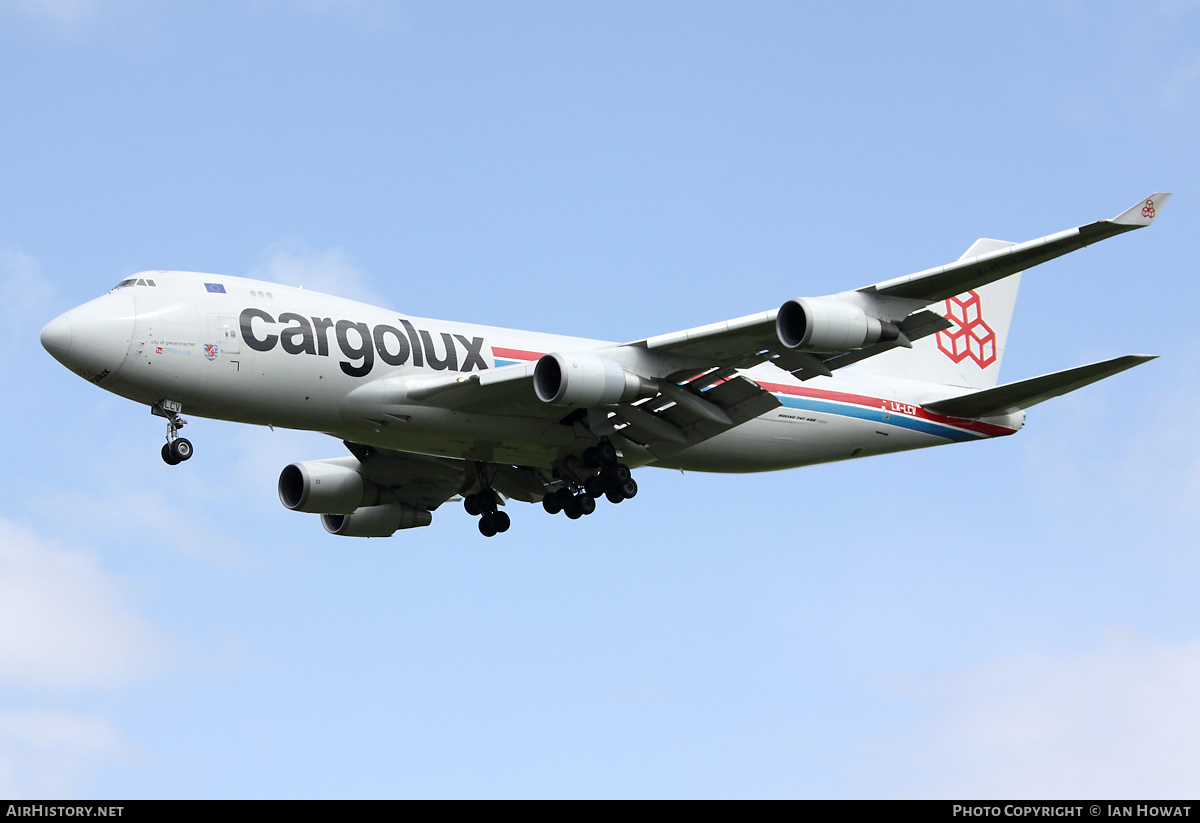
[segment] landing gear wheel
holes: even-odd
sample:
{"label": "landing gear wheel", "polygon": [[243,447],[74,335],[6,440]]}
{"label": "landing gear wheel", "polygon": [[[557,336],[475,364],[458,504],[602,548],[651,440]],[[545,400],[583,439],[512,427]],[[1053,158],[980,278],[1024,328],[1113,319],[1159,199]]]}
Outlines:
{"label": "landing gear wheel", "polygon": [[623,483],[631,478],[631,470],[624,464],[618,464],[614,466],[609,466],[602,470],[599,477],[603,487],[606,491],[619,488]]}
{"label": "landing gear wheel", "polygon": [[603,465],[611,465],[615,463],[617,459],[617,454],[616,449],[610,441],[604,440],[594,447],[598,458]]}
{"label": "landing gear wheel", "polygon": [[605,496],[611,503],[616,504],[620,503],[625,499],[619,490],[612,489],[605,492]]}
{"label": "landing gear wheel", "polygon": [[638,491],[638,487],[636,481],[631,478],[621,484],[620,489],[621,494],[625,499],[629,499],[635,497]]}
{"label": "landing gear wheel", "polygon": [[599,476],[591,476],[586,479],[584,483],[584,490],[587,495],[592,498],[598,498],[604,493],[604,486],[603,482]]}
{"label": "landing gear wheel", "polygon": [[582,507],[579,502],[582,499],[591,499],[589,498],[572,497],[569,502],[564,508],[566,515],[573,520],[579,519],[584,513]]}
{"label": "landing gear wheel", "polygon": [[510,516],[505,512],[499,511],[489,515],[492,520],[497,533],[502,533],[507,531],[511,524]]}
{"label": "landing gear wheel", "polygon": [[182,438],[178,438],[170,443],[167,448],[170,452],[172,457],[178,462],[186,461],[192,457],[193,453],[193,447],[189,440]]}
{"label": "landing gear wheel", "polygon": [[486,537],[494,537],[499,531],[494,515],[487,514],[479,519],[478,527],[481,534]]}
{"label": "landing gear wheel", "polygon": [[576,498],[578,508],[583,515],[588,515],[594,513],[596,509],[596,502],[593,497],[586,495],[581,495]]}
{"label": "landing gear wheel", "polygon": [[171,449],[171,443],[165,443],[162,448],[161,454],[163,461],[169,465],[176,465],[181,462],[179,458],[175,457]]}
{"label": "landing gear wheel", "polygon": [[472,516],[476,516],[482,514],[482,510],[478,496],[475,494],[468,494],[464,499],[463,503],[465,511]]}
{"label": "landing gear wheel", "polygon": [[544,496],[542,503],[544,510],[549,514],[553,515],[562,511],[562,504],[556,492],[552,492]]}

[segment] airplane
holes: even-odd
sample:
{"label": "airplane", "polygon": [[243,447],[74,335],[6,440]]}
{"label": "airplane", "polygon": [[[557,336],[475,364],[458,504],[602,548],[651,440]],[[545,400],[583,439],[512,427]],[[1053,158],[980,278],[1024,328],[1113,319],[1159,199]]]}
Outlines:
{"label": "airplane", "polygon": [[768,471],[1013,434],[1021,428],[1028,408],[1153,359],[1146,355],[1129,355],[999,386],[998,377],[1022,271],[1098,241],[1151,224],[1171,195],[1157,192],[1111,220],[1102,220],[1020,244],[981,238],[953,263],[832,295],[790,299],[773,310],[621,344],[414,317],[353,301],[272,282],[182,271],[148,271],[123,279],[107,293],[52,320],[41,330],[40,342],[53,357],[90,383],[146,406],[167,423],[162,460],[174,466],[193,457],[193,445],[180,435],[184,410],[201,417],[327,433],[344,441],[350,455],[287,465],[278,478],[278,495],[287,509],[320,515],[326,531],[340,536],[381,537],[430,524],[434,509],[458,499],[487,538],[509,530],[508,501],[540,502],[546,512],[575,519],[595,512],[599,498],[617,504],[639,493],[632,469],[649,466],[708,472]]}

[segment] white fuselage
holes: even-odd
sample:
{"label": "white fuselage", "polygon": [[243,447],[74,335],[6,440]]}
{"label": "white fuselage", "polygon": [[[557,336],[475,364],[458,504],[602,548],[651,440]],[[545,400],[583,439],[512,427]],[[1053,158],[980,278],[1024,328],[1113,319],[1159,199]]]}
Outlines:
{"label": "white fuselage", "polygon": [[[528,392],[538,414],[498,414],[489,406],[448,408],[400,397],[383,416],[370,410],[363,387],[394,378],[467,376],[537,359],[547,352],[604,352],[629,366],[656,367],[609,342],[412,317],[365,304],[279,284],[233,277],[179,272],[148,272],[51,322],[42,338],[53,355],[81,376],[119,395],[150,406],[166,399],[180,402],[186,414],[240,422],[319,431],[350,441],[388,449],[516,465],[545,466],[595,440],[580,427],[559,424],[571,410],[540,406],[527,382],[514,385],[513,391]],[[958,420],[925,412],[920,405],[953,395],[945,386],[857,373],[853,367],[803,382],[767,363],[743,372],[780,399],[782,406],[662,461],[633,445],[625,450],[625,462],[707,471],[738,472],[764,471],[1009,434],[1020,427],[1024,413],[987,421]],[[687,363],[657,364],[660,372]]]}

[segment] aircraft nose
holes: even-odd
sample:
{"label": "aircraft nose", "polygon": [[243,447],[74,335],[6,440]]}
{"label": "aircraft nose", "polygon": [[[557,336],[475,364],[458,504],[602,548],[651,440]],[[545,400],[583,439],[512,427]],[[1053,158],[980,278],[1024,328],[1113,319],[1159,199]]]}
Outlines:
{"label": "aircraft nose", "polygon": [[86,379],[96,381],[117,373],[124,364],[134,329],[136,311],[133,300],[127,295],[118,293],[110,294],[73,309],[49,322],[42,330],[40,337],[43,347],[60,363]]}
{"label": "aircraft nose", "polygon": [[72,341],[72,326],[66,315],[61,315],[48,323],[41,332],[40,339],[42,346],[56,359],[61,361],[69,355]]}

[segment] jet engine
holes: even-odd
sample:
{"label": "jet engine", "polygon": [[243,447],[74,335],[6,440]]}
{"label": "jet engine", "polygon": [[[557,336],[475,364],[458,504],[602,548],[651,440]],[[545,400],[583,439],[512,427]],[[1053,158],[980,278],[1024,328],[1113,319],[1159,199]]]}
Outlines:
{"label": "jet engine", "polygon": [[614,361],[591,354],[572,354],[550,353],[540,358],[534,370],[533,383],[538,398],[546,403],[566,406],[589,407],[614,404],[618,402],[657,395],[659,389],[653,382],[627,371]]}
{"label": "jet engine", "polygon": [[394,503],[389,505],[378,505],[359,508],[349,514],[323,514],[321,518],[323,526],[329,533],[340,536],[363,537],[390,537],[396,530],[426,526],[431,523],[432,514],[428,511],[401,503]]}
{"label": "jet engine", "polygon": [[347,462],[358,463],[352,457],[330,461],[314,461],[294,463],[284,468],[278,480],[278,491],[281,502],[290,510],[327,515],[348,515],[365,506],[372,507],[378,504],[395,502],[391,491],[366,479]]}
{"label": "jet engine", "polygon": [[894,340],[899,336],[899,329],[895,324],[869,316],[860,308],[844,301],[831,298],[801,298],[787,301],[779,310],[776,321],[776,330],[780,341],[787,347],[820,352],[831,352],[858,349],[879,342]]}

